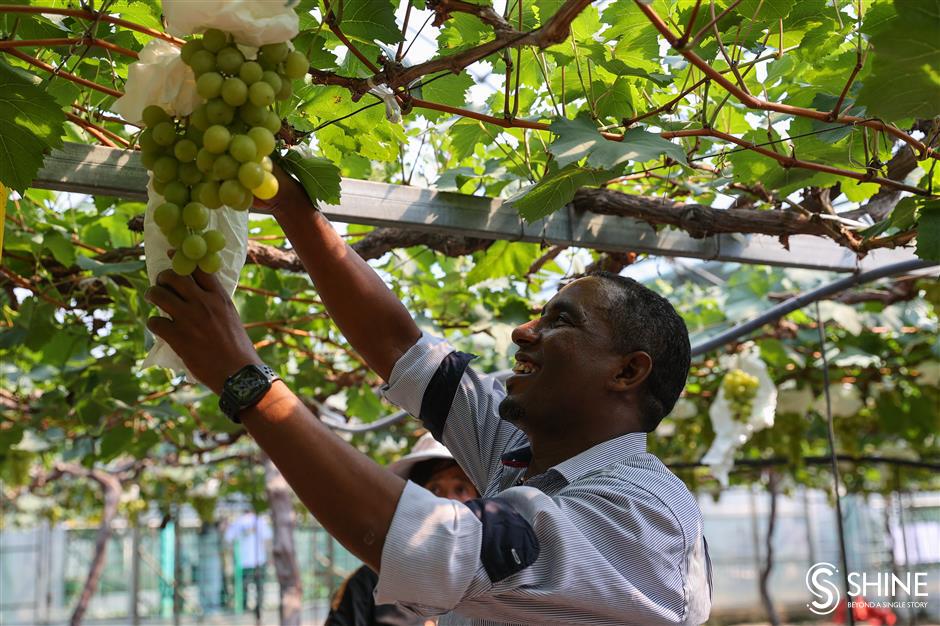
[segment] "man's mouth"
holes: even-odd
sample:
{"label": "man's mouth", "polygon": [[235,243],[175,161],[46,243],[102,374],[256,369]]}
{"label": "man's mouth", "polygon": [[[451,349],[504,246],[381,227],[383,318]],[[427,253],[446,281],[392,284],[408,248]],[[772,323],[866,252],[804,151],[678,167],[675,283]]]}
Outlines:
{"label": "man's mouth", "polygon": [[512,370],[515,375],[526,375],[533,374],[539,371],[539,366],[532,362],[527,360],[517,360]]}

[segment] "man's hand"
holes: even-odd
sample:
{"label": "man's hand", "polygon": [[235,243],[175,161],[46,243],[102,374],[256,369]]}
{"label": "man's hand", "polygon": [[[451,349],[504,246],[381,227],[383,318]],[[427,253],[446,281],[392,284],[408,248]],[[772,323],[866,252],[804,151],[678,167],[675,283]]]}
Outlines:
{"label": "man's hand", "polygon": [[252,210],[256,212],[275,215],[279,212],[293,210],[312,210],[313,206],[302,185],[285,171],[275,162],[273,172],[279,183],[278,193],[272,198],[266,201],[255,197]]}
{"label": "man's hand", "polygon": [[145,293],[145,298],[168,314],[172,319],[164,317],[150,317],[147,325],[152,332],[166,341],[181,358],[195,377],[219,395],[226,379],[245,365],[262,363],[244,329],[238,313],[231,299],[224,291],[216,277],[196,269],[192,276],[180,276],[171,270],[160,272],[154,285]]}

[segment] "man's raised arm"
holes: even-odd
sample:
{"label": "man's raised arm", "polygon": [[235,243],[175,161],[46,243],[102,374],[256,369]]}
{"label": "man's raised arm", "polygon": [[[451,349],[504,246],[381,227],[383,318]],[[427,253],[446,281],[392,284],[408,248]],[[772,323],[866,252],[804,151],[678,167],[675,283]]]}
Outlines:
{"label": "man's raised arm", "polygon": [[322,213],[313,206],[300,184],[279,170],[280,193],[266,206],[281,226],[305,267],[331,317],[352,346],[383,379],[388,380],[395,362],[417,341],[421,333],[408,311],[377,274],[341,237]]}

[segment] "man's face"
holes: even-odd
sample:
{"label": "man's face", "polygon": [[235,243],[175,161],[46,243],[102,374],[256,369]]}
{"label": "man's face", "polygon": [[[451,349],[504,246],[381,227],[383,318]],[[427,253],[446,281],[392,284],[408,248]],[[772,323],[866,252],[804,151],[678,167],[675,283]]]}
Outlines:
{"label": "man's face", "polygon": [[513,342],[519,346],[513,375],[506,382],[507,396],[498,407],[502,418],[524,429],[534,428],[558,431],[559,436],[580,414],[594,410],[608,392],[605,383],[615,373],[620,355],[615,351],[608,316],[611,300],[601,279],[587,276],[562,288],[543,308],[541,316],[516,328],[512,335]]}
{"label": "man's face", "polygon": [[430,491],[436,496],[456,500],[462,503],[479,497],[477,490],[458,464],[454,463],[433,473],[424,487]]}

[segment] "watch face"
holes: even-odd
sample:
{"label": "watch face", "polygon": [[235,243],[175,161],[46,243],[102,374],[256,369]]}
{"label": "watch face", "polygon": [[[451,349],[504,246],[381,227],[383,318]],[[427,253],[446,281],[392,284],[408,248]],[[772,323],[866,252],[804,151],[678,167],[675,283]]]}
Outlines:
{"label": "watch face", "polygon": [[236,401],[239,405],[243,405],[254,400],[258,393],[262,392],[268,387],[268,383],[263,373],[254,368],[246,368],[238,373],[230,388]]}

